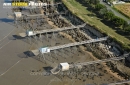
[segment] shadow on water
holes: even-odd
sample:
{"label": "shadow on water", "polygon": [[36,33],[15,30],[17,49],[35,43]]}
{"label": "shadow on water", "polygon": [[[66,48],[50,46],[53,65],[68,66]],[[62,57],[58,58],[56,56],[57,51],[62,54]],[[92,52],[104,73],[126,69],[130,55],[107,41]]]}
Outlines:
{"label": "shadow on water", "polygon": [[24,42],[28,44],[30,44],[30,42],[27,38],[16,35],[11,35],[13,36],[9,36],[8,39],[11,40],[19,40]]}
{"label": "shadow on water", "polygon": [[6,22],[7,23],[15,21],[13,19],[1,18],[0,17],[0,22]]}
{"label": "shadow on water", "polygon": [[9,36],[8,39],[11,40],[16,40],[16,38],[12,36]]}
{"label": "shadow on water", "polygon": [[24,39],[26,38],[16,35],[12,35],[12,37],[14,37],[16,39]]}
{"label": "shadow on water", "polygon": [[23,53],[21,53],[17,55],[18,57],[23,58],[28,58],[28,56]]}
{"label": "shadow on water", "polygon": [[28,51],[24,52],[24,56],[25,55],[28,57],[34,57],[35,56],[31,51]]}
{"label": "shadow on water", "polygon": [[30,44],[28,39],[27,38],[16,35],[11,35],[13,36],[9,36],[8,39],[11,40],[20,40],[28,44]]}
{"label": "shadow on water", "polygon": [[9,36],[8,39],[11,40],[18,40],[16,39],[21,40],[26,39],[17,35],[11,35],[13,36]]}
{"label": "shadow on water", "polygon": [[20,58],[27,58],[31,57],[32,58],[45,64],[46,64],[46,62],[42,60],[40,60],[38,56],[36,56],[30,51],[26,51],[18,55]]}
{"label": "shadow on water", "polygon": [[33,57],[34,55],[32,52],[28,51],[21,53],[17,55],[18,57],[23,58]]}
{"label": "shadow on water", "polygon": [[30,44],[30,42],[26,37],[22,37],[18,35],[11,35],[13,36],[8,39],[13,40],[20,40],[28,44]]}

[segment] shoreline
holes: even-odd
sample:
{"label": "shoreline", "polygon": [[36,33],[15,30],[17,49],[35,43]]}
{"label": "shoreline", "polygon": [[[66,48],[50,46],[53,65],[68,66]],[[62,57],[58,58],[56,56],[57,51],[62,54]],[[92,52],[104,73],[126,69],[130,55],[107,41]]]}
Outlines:
{"label": "shoreline", "polygon": [[[112,75],[116,78],[120,80],[126,80],[124,78],[116,74],[119,74],[117,72],[113,73],[111,69],[110,71],[110,68],[104,63],[101,64],[106,68],[103,69],[107,70],[108,73]],[[92,59],[96,60],[100,60],[96,58],[91,52],[87,51],[84,50],[84,46],[80,46],[80,49],[84,52],[90,55]],[[64,36],[70,40],[74,42],[76,41],[69,35],[65,33],[62,32],[58,33]],[[48,25],[49,24],[54,27],[56,27],[54,29],[59,27],[55,26],[53,22],[46,20],[48,21]],[[81,57],[80,59],[82,59]]]}

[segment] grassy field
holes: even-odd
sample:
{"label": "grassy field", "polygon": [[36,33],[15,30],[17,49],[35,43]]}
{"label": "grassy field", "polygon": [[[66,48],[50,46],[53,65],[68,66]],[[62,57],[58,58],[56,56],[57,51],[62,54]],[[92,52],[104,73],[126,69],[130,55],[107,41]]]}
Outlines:
{"label": "grassy field", "polygon": [[130,18],[130,4],[117,4],[119,5],[115,5],[114,7],[121,12]]}
{"label": "grassy field", "polygon": [[91,17],[87,15],[90,14],[92,14],[92,12],[85,9],[87,8],[81,5],[83,4],[81,4],[75,0],[62,0],[63,2],[68,8],[71,12],[80,18],[84,21],[91,25],[93,25],[97,27],[99,31],[100,30],[102,32],[106,33],[107,34],[113,38],[114,38],[118,41],[122,43],[125,47],[129,47],[130,49],[129,43],[130,45],[130,40],[121,35],[117,34],[113,29],[107,26],[103,23],[100,21],[100,19],[95,16]]}

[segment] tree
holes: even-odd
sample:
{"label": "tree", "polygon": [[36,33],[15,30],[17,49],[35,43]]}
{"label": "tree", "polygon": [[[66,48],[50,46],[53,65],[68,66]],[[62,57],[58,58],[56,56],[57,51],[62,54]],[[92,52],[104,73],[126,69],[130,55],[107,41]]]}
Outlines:
{"label": "tree", "polygon": [[89,3],[94,5],[99,4],[99,0],[89,0]]}
{"label": "tree", "polygon": [[88,4],[90,4],[90,0],[82,0]]}
{"label": "tree", "polygon": [[128,26],[124,28],[124,31],[129,33],[130,35],[130,25],[128,25]]}
{"label": "tree", "polygon": [[105,13],[104,18],[110,21],[112,21],[113,20],[115,15],[114,14],[113,12],[109,11]]}
{"label": "tree", "polygon": [[99,11],[100,16],[101,15],[103,15],[109,11],[105,8],[101,9]]}
{"label": "tree", "polygon": [[119,26],[123,25],[125,21],[121,18],[116,16],[113,18],[113,23],[118,26]]}
{"label": "tree", "polygon": [[129,26],[127,21],[125,21],[122,27],[125,32],[125,28]]}
{"label": "tree", "polygon": [[56,2],[60,2],[62,0],[53,0]]}
{"label": "tree", "polygon": [[97,4],[95,7],[95,8],[98,12],[99,10],[105,8],[105,6],[101,4]]}
{"label": "tree", "polygon": [[95,0],[94,5],[95,3],[95,5],[100,3],[100,1],[99,0]]}

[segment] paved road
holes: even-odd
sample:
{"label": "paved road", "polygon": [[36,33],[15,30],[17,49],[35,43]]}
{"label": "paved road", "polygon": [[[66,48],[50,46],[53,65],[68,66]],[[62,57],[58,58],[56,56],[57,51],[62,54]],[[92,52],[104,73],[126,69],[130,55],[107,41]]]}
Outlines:
{"label": "paved road", "polygon": [[118,16],[123,19],[129,23],[130,23],[130,19],[129,19],[117,11],[112,8],[112,7],[107,4],[108,3],[103,2],[103,0],[100,0],[100,3],[106,6],[107,8],[108,9],[112,11],[116,16]]}

